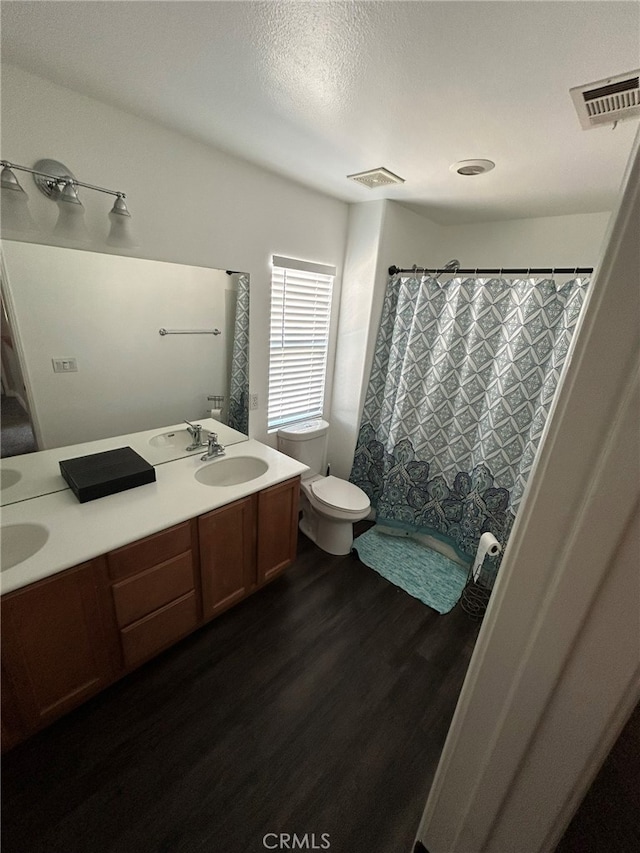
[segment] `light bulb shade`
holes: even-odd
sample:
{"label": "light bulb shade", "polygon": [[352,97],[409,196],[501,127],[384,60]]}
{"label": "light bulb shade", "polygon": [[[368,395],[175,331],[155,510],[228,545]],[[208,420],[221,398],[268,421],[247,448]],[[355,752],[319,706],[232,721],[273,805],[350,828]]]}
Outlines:
{"label": "light bulb shade", "polygon": [[127,208],[126,203],[123,197],[118,196],[108,216],[110,223],[110,230],[106,240],[108,245],[124,248],[133,248],[139,245],[132,234],[131,227],[131,216]]}
{"label": "light bulb shade", "polygon": [[2,189],[16,192],[28,197],[11,168],[7,166],[4,166],[1,175],[1,187]]}
{"label": "light bulb shade", "polygon": [[67,182],[57,199],[58,203],[71,204],[83,206],[78,196],[77,190],[75,186],[72,182]]}
{"label": "light bulb shade", "polygon": [[62,239],[66,242],[77,243],[85,243],[89,242],[89,234],[84,219],[84,209],[81,203],[77,202],[70,203],[61,199],[57,202],[59,212],[58,219],[52,233]]}
{"label": "light bulb shade", "polygon": [[28,195],[22,188],[11,170],[5,167],[2,173],[2,184],[0,214],[0,222],[3,235],[8,237],[22,235],[36,231],[37,227],[31,215],[28,204]]}
{"label": "light bulb shade", "polygon": [[125,200],[123,196],[118,196],[115,201],[113,206],[110,212],[116,214],[125,216],[130,217],[131,215],[128,210]]}

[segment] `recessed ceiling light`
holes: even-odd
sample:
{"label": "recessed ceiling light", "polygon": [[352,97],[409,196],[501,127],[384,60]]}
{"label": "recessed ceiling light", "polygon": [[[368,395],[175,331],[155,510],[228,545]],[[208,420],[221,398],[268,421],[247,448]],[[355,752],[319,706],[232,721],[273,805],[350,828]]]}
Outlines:
{"label": "recessed ceiling light", "polygon": [[484,159],[471,159],[456,162],[450,166],[450,171],[465,176],[473,176],[483,174],[495,168],[495,162]]}
{"label": "recessed ceiling light", "polygon": [[376,188],[382,186],[391,184],[404,183],[404,179],[393,173],[383,167],[359,173],[349,175],[346,177],[360,183],[370,188]]}

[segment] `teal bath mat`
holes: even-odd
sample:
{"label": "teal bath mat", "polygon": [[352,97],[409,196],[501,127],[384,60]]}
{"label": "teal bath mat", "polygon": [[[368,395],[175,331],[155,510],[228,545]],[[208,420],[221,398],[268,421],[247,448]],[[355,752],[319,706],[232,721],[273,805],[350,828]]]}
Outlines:
{"label": "teal bath mat", "polygon": [[447,557],[408,537],[391,536],[378,532],[374,527],[355,539],[353,547],[362,562],[379,573],[383,577],[422,602],[442,614],[449,612],[459,600],[467,578],[467,570]]}

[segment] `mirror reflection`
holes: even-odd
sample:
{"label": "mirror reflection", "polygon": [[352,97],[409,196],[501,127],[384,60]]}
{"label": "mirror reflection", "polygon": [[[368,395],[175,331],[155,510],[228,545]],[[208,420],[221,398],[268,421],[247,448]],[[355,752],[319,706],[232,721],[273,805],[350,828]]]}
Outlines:
{"label": "mirror reflection", "polygon": [[204,431],[220,424],[223,443],[230,444],[248,438],[249,279],[248,274],[43,245],[3,240],[2,247],[2,458],[13,457],[36,450],[47,452],[36,457],[64,457],[52,450],[146,431],[145,452],[152,465],[189,454],[186,448],[194,444],[187,422],[204,424]]}

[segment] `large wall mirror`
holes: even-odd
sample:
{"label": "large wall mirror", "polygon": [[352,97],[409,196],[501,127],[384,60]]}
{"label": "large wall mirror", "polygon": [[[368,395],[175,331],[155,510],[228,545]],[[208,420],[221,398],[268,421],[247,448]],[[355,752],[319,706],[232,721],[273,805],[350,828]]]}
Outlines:
{"label": "large wall mirror", "polygon": [[[67,446],[213,417],[232,428],[226,431],[227,444],[247,438],[248,420],[249,278],[247,274],[29,243],[2,240],[2,393],[7,412],[16,401],[27,410],[33,430],[36,450],[46,451]],[[12,441],[12,417],[3,417],[3,468],[9,457],[25,451]]]}

